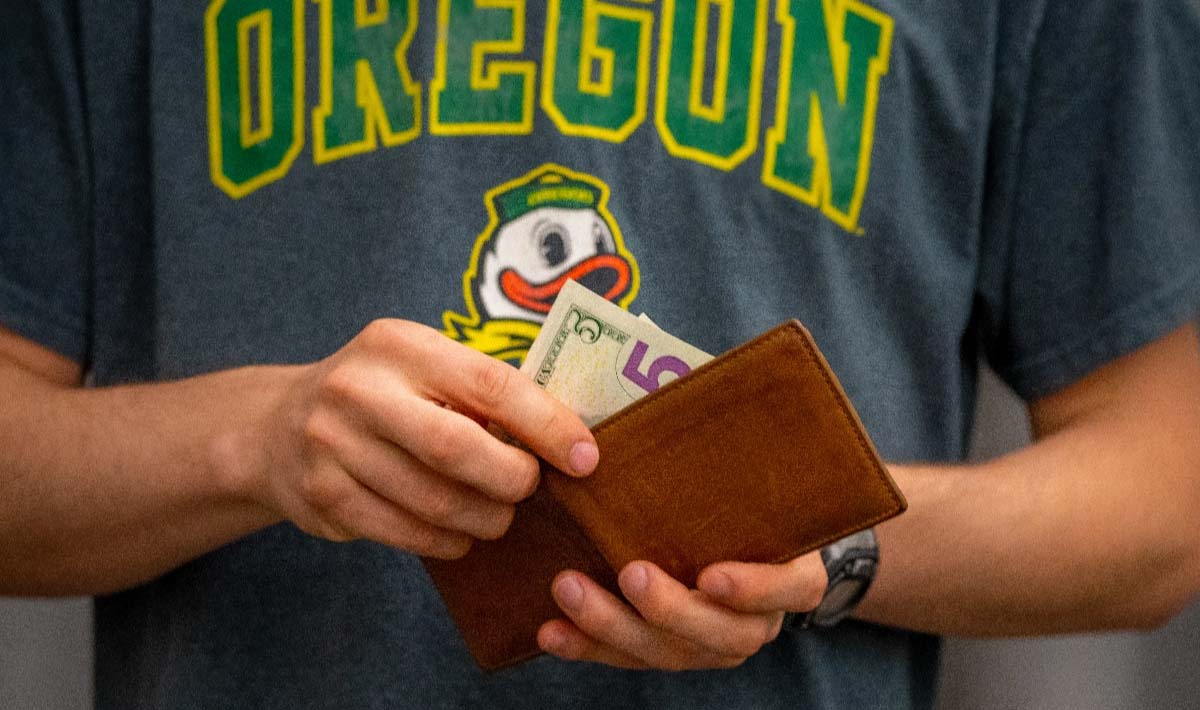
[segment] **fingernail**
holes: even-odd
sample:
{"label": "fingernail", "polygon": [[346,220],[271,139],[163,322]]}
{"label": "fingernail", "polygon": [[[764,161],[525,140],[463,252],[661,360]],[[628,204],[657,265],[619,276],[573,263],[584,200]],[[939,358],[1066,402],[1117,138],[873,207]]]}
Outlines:
{"label": "fingernail", "polygon": [[727,574],[720,572],[714,572],[705,576],[705,581],[702,591],[712,596],[719,598],[728,598],[732,596],[734,592],[734,585],[732,580]]}
{"label": "fingernail", "polygon": [[577,442],[572,448],[569,457],[569,462],[574,473],[578,475],[588,475],[595,469],[598,463],[599,453],[597,446],[589,442]]}
{"label": "fingernail", "polygon": [[581,584],[573,577],[569,576],[560,581],[556,586],[555,593],[557,599],[562,606],[571,611],[575,611],[579,609],[582,603],[584,591]]}
{"label": "fingernail", "polygon": [[643,565],[637,564],[631,564],[625,571],[623,575],[624,579],[624,586],[627,592],[635,596],[640,596],[646,591],[649,581],[647,570]]}

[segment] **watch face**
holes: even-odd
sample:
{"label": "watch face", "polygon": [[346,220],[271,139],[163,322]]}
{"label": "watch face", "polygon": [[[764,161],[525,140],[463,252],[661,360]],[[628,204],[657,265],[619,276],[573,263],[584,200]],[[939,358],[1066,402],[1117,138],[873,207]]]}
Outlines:
{"label": "watch face", "polygon": [[847,610],[857,602],[860,596],[865,590],[865,580],[857,578],[848,578],[840,581],[829,589],[821,605],[821,610],[827,613],[837,613],[843,610]]}
{"label": "watch face", "polygon": [[879,557],[877,543],[873,532],[869,529],[845,538],[823,548],[821,554],[830,578],[824,598],[815,610],[808,615],[805,623],[825,627],[833,626],[847,616],[865,595],[874,576]]}

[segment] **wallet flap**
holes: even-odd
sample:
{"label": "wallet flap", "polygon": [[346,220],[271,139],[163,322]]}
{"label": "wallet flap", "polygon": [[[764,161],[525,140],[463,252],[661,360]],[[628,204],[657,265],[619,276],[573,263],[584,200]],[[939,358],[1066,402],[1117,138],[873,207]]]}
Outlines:
{"label": "wallet flap", "polygon": [[792,320],[721,356],[606,419],[594,428],[601,453],[599,467],[591,476],[577,479],[549,469],[545,483],[616,571],[635,559],[650,560],[690,587],[703,567],[718,561],[733,560],[770,563],[789,559],[901,513],[907,505],[887,472],[836,378],[800,323]]}

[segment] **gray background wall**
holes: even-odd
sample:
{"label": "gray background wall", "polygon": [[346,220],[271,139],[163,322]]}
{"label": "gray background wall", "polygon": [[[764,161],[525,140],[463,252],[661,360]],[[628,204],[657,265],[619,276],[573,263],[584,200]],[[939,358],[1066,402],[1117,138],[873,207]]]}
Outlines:
{"label": "gray background wall", "polygon": [[[940,710],[1141,710],[1149,708],[1200,710],[1200,604],[1196,604],[1162,630],[1147,634],[1114,634],[1029,640],[948,640],[943,664]],[[91,706],[91,636],[89,600],[20,600],[0,598],[0,710],[82,710]],[[977,459],[1013,449],[1028,440],[1027,422],[1021,405],[990,373],[984,373],[973,451]]]}

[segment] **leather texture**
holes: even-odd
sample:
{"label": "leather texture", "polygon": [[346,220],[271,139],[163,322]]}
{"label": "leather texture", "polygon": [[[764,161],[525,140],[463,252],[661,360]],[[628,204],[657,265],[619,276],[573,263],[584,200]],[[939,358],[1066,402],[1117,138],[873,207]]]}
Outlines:
{"label": "leather texture", "polygon": [[806,329],[791,320],[721,356],[609,417],[593,429],[602,455],[595,473],[583,479],[572,478],[543,463],[543,481],[536,494],[518,506],[511,530],[500,540],[477,543],[463,560],[424,562],[472,654],[484,669],[494,670],[537,655],[536,631],[543,622],[561,615],[550,594],[553,577],[564,569],[580,570],[619,595],[615,573],[632,560],[649,560],[691,587],[704,566],[723,560],[780,563],[904,512],[907,503],[887,472],[850,403]]}
{"label": "leather texture", "polygon": [[501,540],[477,541],[466,556],[458,560],[421,559],[475,660],[486,670],[493,670],[525,660],[541,653],[536,641],[536,632],[542,623],[562,615],[550,593],[551,582],[558,573],[567,569],[579,570],[619,596],[615,572],[567,512],[553,498],[544,482],[530,498],[517,505],[513,523]]}

